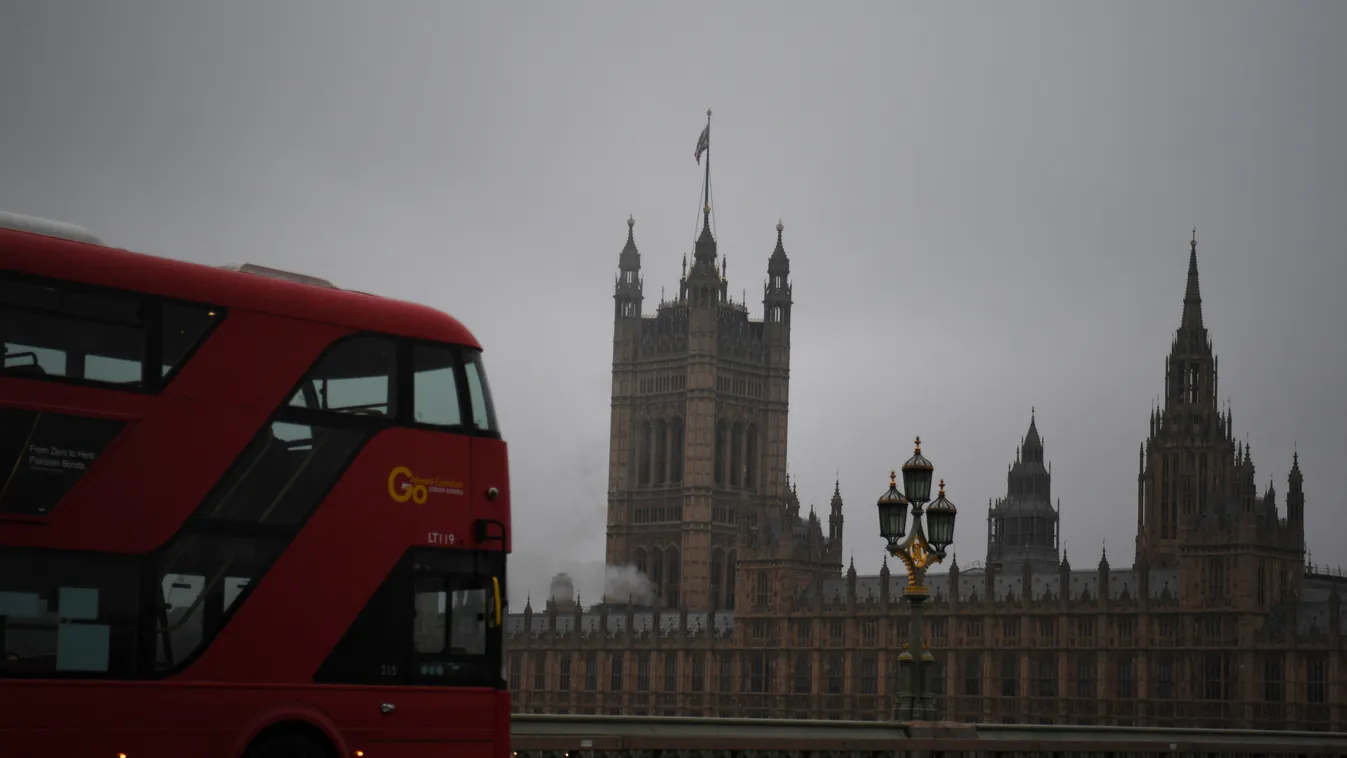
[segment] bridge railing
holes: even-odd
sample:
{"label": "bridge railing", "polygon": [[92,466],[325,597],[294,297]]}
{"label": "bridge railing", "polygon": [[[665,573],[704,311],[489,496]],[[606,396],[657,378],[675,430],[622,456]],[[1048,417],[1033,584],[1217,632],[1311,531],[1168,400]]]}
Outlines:
{"label": "bridge railing", "polygon": [[516,714],[512,718],[512,747],[515,758],[811,758],[892,758],[898,756],[1050,756],[1057,758],[1080,756],[1347,756],[1347,734],[1335,733],[1245,730],[1179,729],[1140,727],[961,724],[950,722],[893,723],[848,721]]}

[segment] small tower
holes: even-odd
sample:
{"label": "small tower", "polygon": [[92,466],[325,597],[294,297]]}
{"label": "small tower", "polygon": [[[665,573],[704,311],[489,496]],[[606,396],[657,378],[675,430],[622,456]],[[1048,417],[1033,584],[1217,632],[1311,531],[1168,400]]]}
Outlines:
{"label": "small tower", "polygon": [[615,286],[615,318],[620,322],[625,319],[639,319],[642,313],[643,291],[643,281],[640,274],[640,255],[634,241],[634,217],[630,216],[627,222],[629,229],[627,241],[619,256],[619,269]]}
{"label": "small tower", "polygon": [[1044,464],[1044,445],[1036,424],[1036,409],[1031,409],[1031,423],[1008,473],[1006,496],[995,501],[989,511],[987,565],[1006,572],[1016,565],[1031,564],[1034,575],[1049,575],[1060,564],[1059,545],[1059,511],[1053,508],[1051,497],[1051,472]]}
{"label": "small tower", "polygon": [[768,278],[764,290],[764,314],[762,327],[762,339],[765,350],[764,365],[767,375],[764,399],[773,407],[778,409],[765,419],[767,445],[764,466],[768,471],[785,471],[787,463],[789,386],[791,312],[793,287],[790,281],[790,267],[783,243],[784,224],[778,219],[776,245],[768,260]]}
{"label": "small tower", "polygon": [[1107,551],[1106,544],[1103,544],[1101,552],[1101,557],[1097,569],[1097,584],[1098,594],[1096,599],[1101,605],[1106,604],[1111,595],[1110,588],[1110,584],[1111,568],[1107,556]]}
{"label": "small tower", "polygon": [[688,303],[695,309],[708,309],[723,301],[722,295],[727,285],[717,265],[717,242],[710,229],[710,204],[703,209],[703,220],[701,232],[694,244],[693,264],[690,271],[680,282],[680,299]]}
{"label": "small tower", "polygon": [[1300,534],[1303,544],[1304,526],[1304,505],[1303,478],[1298,459],[1298,450],[1293,455],[1293,465],[1288,476],[1287,509],[1287,517],[1288,525]]}
{"label": "small tower", "polygon": [[789,277],[790,271],[789,260],[784,250],[783,239],[784,225],[780,220],[776,226],[777,234],[776,246],[769,258],[768,267],[768,278],[764,292],[764,309],[766,323],[782,326],[787,346],[789,342],[789,333],[792,287]]}
{"label": "small tower", "polygon": [[842,511],[843,501],[840,492],[840,479],[835,481],[835,488],[830,505],[829,528],[829,541],[834,542],[839,550],[843,540],[843,515]]}

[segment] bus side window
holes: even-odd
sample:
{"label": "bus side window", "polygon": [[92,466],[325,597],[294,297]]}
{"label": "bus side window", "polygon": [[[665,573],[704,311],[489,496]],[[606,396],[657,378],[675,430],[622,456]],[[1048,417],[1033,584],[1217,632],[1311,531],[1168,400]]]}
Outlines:
{"label": "bus side window", "polygon": [[42,517],[50,514],[64,496],[95,464],[106,448],[126,425],[120,421],[0,407],[0,471],[7,472],[0,476],[0,513]]}
{"label": "bus side window", "polygon": [[364,441],[364,435],[357,431],[276,420],[262,429],[240,458],[202,502],[183,529],[157,558],[161,596],[156,623],[157,668],[163,672],[176,668],[212,642],[248,586],[259,581],[336,482]]}
{"label": "bus side window", "polygon": [[[34,378],[68,378],[132,388],[161,388],[223,317],[223,309],[203,304],[161,300],[153,296],[92,288],[70,283],[11,278],[0,275],[0,335],[4,342],[3,374]],[[160,340],[147,339],[157,327]]]}
{"label": "bus side window", "polygon": [[22,376],[64,377],[132,387],[142,386],[147,347],[147,332],[144,314],[144,299],[128,294],[75,289],[29,280],[0,278],[0,332],[4,341],[3,373],[14,371]]}
{"label": "bus side window", "polygon": [[453,427],[461,426],[463,422],[459,401],[458,384],[454,367],[454,351],[445,347],[417,345],[413,353],[413,418],[416,423]]}
{"label": "bus side window", "polygon": [[192,303],[164,302],[162,306],[161,326],[162,344],[162,353],[160,360],[162,375],[167,377],[182,365],[220,320],[221,312],[214,307]]}
{"label": "bus side window", "polygon": [[397,412],[395,400],[396,376],[396,347],[390,340],[372,336],[358,336],[336,342],[310,371],[291,398],[289,406],[325,411],[393,418]]}
{"label": "bus side window", "polygon": [[131,558],[12,548],[0,552],[0,677],[50,677],[55,675],[135,677],[139,666],[137,637],[139,573],[137,559]]}
{"label": "bus side window", "polygon": [[468,388],[473,425],[476,430],[494,432],[499,431],[496,417],[480,351],[466,350],[464,365]]}

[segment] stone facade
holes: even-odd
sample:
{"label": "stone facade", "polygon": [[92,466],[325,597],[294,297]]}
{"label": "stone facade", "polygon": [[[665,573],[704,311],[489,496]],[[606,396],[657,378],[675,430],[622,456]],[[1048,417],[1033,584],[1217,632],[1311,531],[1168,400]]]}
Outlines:
{"label": "stone facade", "polygon": [[689,272],[685,259],[677,297],[659,302],[654,316],[643,315],[643,283],[632,218],[615,285],[615,311],[607,548],[608,565],[633,565],[651,580],[653,597],[637,599],[659,607],[707,611],[733,608],[741,532],[762,511],[785,498],[791,299],[789,262],[782,243],[783,224],[778,223],[776,246],[768,258],[763,321],[749,319],[747,304],[731,300],[725,260],[718,260],[716,242],[710,230],[708,209],[694,249],[694,264]]}
{"label": "stone facade", "polygon": [[[875,720],[892,715],[897,648],[907,636],[908,609],[900,596],[905,577],[882,565],[877,575],[862,576],[842,562],[843,498],[835,482],[826,533],[817,514],[802,515],[796,489],[785,474],[790,290],[778,225],[778,245],[770,259],[765,322],[750,321],[743,306],[727,300],[723,261],[716,270],[714,240],[703,230],[693,271],[653,318],[640,315],[639,258],[630,234],[617,286],[608,562],[641,566],[657,587],[650,598],[613,598],[584,610],[564,591],[536,613],[531,605],[507,620],[509,681],[516,711]],[[932,598],[925,605],[941,718],[978,721],[1340,730],[1347,726],[1347,623],[1340,609],[1347,578],[1312,569],[1304,558],[1304,499],[1298,455],[1292,456],[1284,511],[1279,511],[1273,485],[1258,495],[1250,450],[1233,439],[1233,414],[1217,405],[1217,363],[1202,319],[1194,238],[1190,251],[1183,315],[1166,366],[1164,406],[1153,410],[1139,457],[1136,556],[1130,568],[1112,568],[1105,551],[1095,568],[1076,570],[1059,548],[1060,505],[1054,508],[1044,443],[1033,418],[1008,475],[1006,496],[989,504],[987,560],[927,576]],[[758,428],[760,447],[721,441],[717,429]],[[647,450],[681,462],[683,482],[657,466]],[[667,451],[649,429],[662,429],[666,440],[682,440],[683,458]],[[669,419],[687,420],[687,437],[672,437]]]}

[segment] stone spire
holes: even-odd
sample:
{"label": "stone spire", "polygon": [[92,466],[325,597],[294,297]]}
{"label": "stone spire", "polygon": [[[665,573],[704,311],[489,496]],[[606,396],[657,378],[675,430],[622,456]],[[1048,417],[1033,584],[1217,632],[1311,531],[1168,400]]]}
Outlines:
{"label": "stone spire", "polygon": [[1190,242],[1190,253],[1180,330],[1190,332],[1204,330],[1202,314],[1198,269],[1196,255],[1196,231],[1194,227],[1192,240]]}

